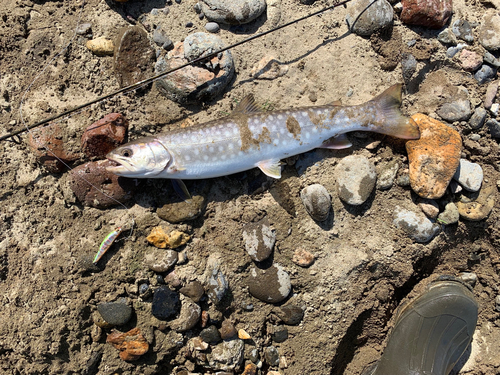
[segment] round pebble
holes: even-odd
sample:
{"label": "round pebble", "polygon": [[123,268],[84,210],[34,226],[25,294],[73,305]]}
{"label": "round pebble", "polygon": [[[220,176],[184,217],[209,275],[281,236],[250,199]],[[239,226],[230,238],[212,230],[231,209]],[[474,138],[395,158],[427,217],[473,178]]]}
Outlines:
{"label": "round pebble", "polygon": [[500,15],[496,11],[489,9],[483,17],[482,22],[478,30],[478,38],[483,47],[491,51],[496,51],[500,49]]}
{"label": "round pebble", "polygon": [[217,33],[220,29],[220,27],[218,23],[214,22],[208,22],[205,26],[205,28],[208,32],[213,33]]}
{"label": "round pebble", "polygon": [[266,8],[266,4],[265,0],[241,0],[237,1],[231,0],[202,0],[200,3],[202,11],[210,21],[234,25],[244,24],[252,21],[261,15]]}
{"label": "round pebble", "polygon": [[204,341],[211,344],[215,344],[220,341],[221,341],[221,337],[219,331],[215,325],[211,325],[200,332],[200,336],[203,340]]}
{"label": "round pebble", "polygon": [[200,282],[195,280],[188,283],[179,290],[179,292],[189,297],[195,302],[199,302],[203,296],[205,292],[203,287],[201,283]]}
{"label": "round pebble", "polygon": [[234,338],[239,335],[235,328],[233,323],[229,320],[227,319],[222,322],[221,329],[219,330],[221,338],[224,340],[228,340]]}
{"label": "round pebble", "polygon": [[430,220],[421,212],[416,212],[396,206],[395,211],[395,217],[393,221],[397,228],[403,229],[407,233],[409,237],[418,242],[424,243],[429,241],[440,231],[440,226],[434,223]]}
{"label": "round pebble", "polygon": [[127,323],[130,319],[132,315],[132,309],[127,303],[126,298],[122,298],[118,300],[119,301],[102,303],[97,306],[97,310],[101,316],[104,321],[109,324],[115,326],[123,325]]}
{"label": "round pebble", "polygon": [[376,183],[376,172],[375,167],[372,162],[365,157],[360,155],[351,155],[342,159],[335,169],[337,178],[337,188],[339,197],[345,202],[352,205],[359,205],[363,203],[367,200],[374,188]]}
{"label": "round pebble", "polygon": [[143,295],[149,291],[149,285],[147,283],[143,283],[139,285],[139,287],[138,291],[140,295]]}
{"label": "round pebble", "polygon": [[439,207],[436,201],[428,199],[424,199],[418,203],[418,205],[424,213],[425,215],[431,219],[436,219],[439,213]]}
{"label": "round pebble", "polygon": [[279,353],[277,348],[273,346],[269,346],[264,349],[264,356],[266,361],[271,367],[275,367],[279,366]]}
{"label": "round pebble", "polygon": [[114,45],[113,41],[104,37],[100,37],[95,39],[87,41],[86,46],[93,53],[98,56],[100,56],[113,55],[115,46]]}
{"label": "round pebble", "polygon": [[484,64],[474,75],[474,77],[480,84],[484,84],[485,83],[490,79],[494,77],[496,73],[495,70],[488,65]]}
{"label": "round pebble", "polygon": [[399,169],[399,162],[396,160],[389,161],[391,162],[381,164],[377,166],[377,180],[376,185],[377,189],[381,190],[385,190],[390,189],[393,185],[396,178],[397,173]]}
{"label": "round pebble", "polygon": [[182,297],[180,313],[178,318],[171,321],[169,325],[171,329],[175,330],[177,332],[184,332],[193,328],[197,324],[200,319],[201,315],[201,307],[188,297]]}
{"label": "round pebble", "polygon": [[289,304],[282,306],[275,310],[275,311],[278,316],[285,324],[290,325],[296,325],[300,323],[304,317],[304,313],[303,309],[299,306],[292,304]]}
{"label": "round pebble", "polygon": [[327,219],[332,206],[331,201],[330,195],[325,187],[319,184],[313,184],[303,189],[300,193],[300,197],[307,211],[311,217],[315,220],[319,222],[325,221]]}
{"label": "round pebble", "polygon": [[469,120],[469,125],[472,129],[476,130],[481,128],[484,124],[486,117],[487,113],[486,109],[482,107],[477,107],[470,119]]}
{"label": "round pebble", "polygon": [[488,128],[492,137],[495,138],[500,138],[500,122],[494,119],[489,119],[486,123],[486,125]]}
{"label": "round pebble", "polygon": [[306,250],[300,248],[296,250],[295,251],[292,260],[294,263],[302,267],[307,267],[311,266],[314,262],[315,260],[315,256],[311,253]]}
{"label": "round pebble", "polygon": [[154,248],[150,248],[146,253],[144,257],[144,262],[147,267],[151,270],[155,272],[161,273],[169,271],[176,263],[178,258],[176,251],[172,250],[167,250]]}
{"label": "round pebble", "polygon": [[160,320],[168,320],[178,314],[181,308],[181,303],[180,298],[178,293],[172,290],[168,287],[162,285],[155,290],[152,303],[151,310],[153,316]]}
{"label": "round pebble", "polygon": [[250,275],[247,281],[247,284],[249,288],[249,292],[255,297],[264,302],[271,303],[278,303],[287,298],[291,290],[291,281],[289,275],[280,264],[274,264],[266,269],[262,269],[252,268],[250,271]]}
{"label": "round pebble", "polygon": [[469,51],[468,49],[463,49],[460,54],[459,58],[461,65],[463,69],[470,72],[475,71],[480,68],[483,62],[483,58],[477,53],[473,51]]}
{"label": "round pebble", "polygon": [[258,222],[246,224],[243,229],[243,239],[246,251],[254,261],[259,262],[266,260],[271,254],[273,250],[276,239],[276,233],[270,226],[267,217]]}
{"label": "round pebble", "polygon": [[463,186],[466,190],[475,192],[480,190],[483,179],[483,171],[480,165],[475,163],[472,163],[465,159],[460,159],[460,163],[453,177],[457,181]]}
{"label": "round pebble", "polygon": [[385,0],[379,0],[374,2],[370,0],[355,0],[347,4],[347,10],[346,21],[351,31],[361,36],[368,36],[381,29],[392,25],[394,15],[392,6]]}
{"label": "round pebble", "polygon": [[445,207],[444,211],[438,215],[437,219],[438,223],[446,225],[449,225],[456,224],[459,220],[460,215],[457,207],[453,202],[449,202]]}

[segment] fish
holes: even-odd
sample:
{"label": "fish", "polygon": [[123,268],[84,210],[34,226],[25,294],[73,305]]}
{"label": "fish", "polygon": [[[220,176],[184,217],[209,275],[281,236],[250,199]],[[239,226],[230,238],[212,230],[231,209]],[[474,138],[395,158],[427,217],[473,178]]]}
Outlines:
{"label": "fish", "polygon": [[340,149],[352,146],[345,134],[354,131],[370,131],[405,139],[418,139],[420,135],[418,127],[412,119],[403,115],[400,110],[402,84],[395,84],[371,100],[363,104],[351,106],[343,106],[335,104],[269,111],[263,111],[258,108],[252,95],[247,96],[241,100],[232,114],[224,118],[135,140],[113,150],[105,156],[112,162],[106,169],[116,175],[133,178],[164,178],[178,181],[219,177],[244,171],[257,167],[268,176],[279,179],[281,175],[280,160],[318,148]]}

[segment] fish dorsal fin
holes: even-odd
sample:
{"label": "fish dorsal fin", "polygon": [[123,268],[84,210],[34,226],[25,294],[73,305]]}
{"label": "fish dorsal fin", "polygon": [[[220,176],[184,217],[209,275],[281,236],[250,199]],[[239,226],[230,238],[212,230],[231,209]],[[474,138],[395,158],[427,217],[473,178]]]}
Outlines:
{"label": "fish dorsal fin", "polygon": [[253,94],[249,94],[243,98],[238,104],[235,109],[233,113],[246,114],[258,113],[261,112],[254,99]]}
{"label": "fish dorsal fin", "polygon": [[327,140],[318,148],[335,149],[343,149],[351,147],[352,145],[351,143],[345,134],[342,134],[338,136]]}
{"label": "fish dorsal fin", "polygon": [[267,160],[264,160],[258,163],[257,165],[263,173],[270,177],[277,179],[281,178],[281,164],[279,159],[271,159]]}

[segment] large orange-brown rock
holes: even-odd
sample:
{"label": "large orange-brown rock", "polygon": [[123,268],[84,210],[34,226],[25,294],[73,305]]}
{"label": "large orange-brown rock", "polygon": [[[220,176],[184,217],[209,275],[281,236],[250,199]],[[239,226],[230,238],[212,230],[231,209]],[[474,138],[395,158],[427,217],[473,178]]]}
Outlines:
{"label": "large orange-brown rock", "polygon": [[127,332],[123,333],[118,331],[114,331],[107,336],[106,342],[111,343],[114,347],[120,351],[120,359],[127,361],[133,361],[138,359],[142,355],[146,353],[149,349],[149,344],[141,333],[139,328],[134,328]]}
{"label": "large orange-brown rock", "polygon": [[421,135],[419,140],[411,140],[406,143],[406,148],[408,153],[410,176],[410,183],[413,190],[421,197],[431,199],[436,199],[442,197],[459,164],[462,145],[462,141],[459,133],[450,127],[423,114],[415,114],[412,118],[419,127]]}

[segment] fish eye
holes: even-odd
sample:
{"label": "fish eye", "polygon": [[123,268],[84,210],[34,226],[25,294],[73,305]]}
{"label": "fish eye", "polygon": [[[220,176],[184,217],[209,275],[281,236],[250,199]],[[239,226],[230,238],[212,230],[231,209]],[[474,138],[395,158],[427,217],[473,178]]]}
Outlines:
{"label": "fish eye", "polygon": [[120,153],[122,156],[127,157],[131,157],[133,155],[133,151],[129,148],[126,148],[122,150],[121,149]]}

